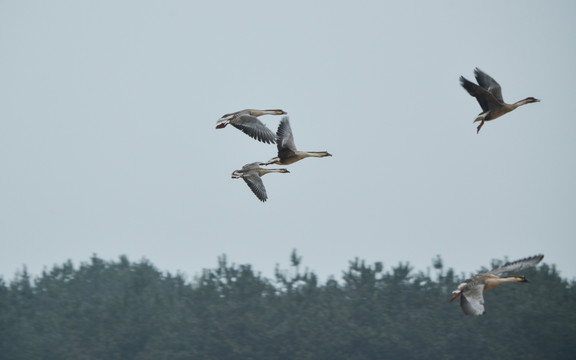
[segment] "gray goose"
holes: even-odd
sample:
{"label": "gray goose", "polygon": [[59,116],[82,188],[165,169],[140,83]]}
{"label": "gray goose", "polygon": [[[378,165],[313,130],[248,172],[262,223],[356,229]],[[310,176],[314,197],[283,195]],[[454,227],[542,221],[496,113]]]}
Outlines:
{"label": "gray goose", "polygon": [[259,166],[261,162],[255,162],[248,164],[244,165],[241,170],[235,170],[232,174],[233,179],[241,178],[245,181],[248,186],[257,197],[257,198],[263,202],[267,201],[267,194],[263,182],[261,178],[265,174],[274,172],[283,173],[289,173],[288,169],[273,169],[263,168]]}
{"label": "gray goose", "polygon": [[474,71],[475,78],[478,82],[478,85],[461,76],[460,79],[461,86],[472,96],[476,98],[481,107],[483,112],[478,115],[474,122],[481,121],[477,128],[477,134],[486,121],[491,121],[507,113],[512,111],[518,107],[530,103],[541,101],[533,97],[529,97],[512,104],[505,103],[502,96],[501,87],[493,78],[476,67]]}
{"label": "gray goose", "polygon": [[520,275],[499,277],[498,274],[511,271],[520,270],[536,266],[542,260],[545,255],[534,256],[508,263],[500,267],[494,269],[490,271],[478,274],[473,277],[462,282],[452,293],[455,294],[450,301],[451,302],[460,296],[460,304],[464,315],[475,316],[483,315],[485,312],[484,306],[483,291],[492,289],[504,283],[515,282],[519,282],[524,283],[529,282],[525,277]]}
{"label": "gray goose", "polygon": [[276,136],[276,142],[278,151],[278,155],[262,165],[278,164],[281,165],[288,165],[308,157],[322,157],[333,156],[326,151],[300,151],[296,149],[293,136],[288,117],[283,117],[279,125]]}
{"label": "gray goose", "polygon": [[223,128],[230,124],[256,140],[266,143],[275,143],[276,139],[275,134],[258,119],[259,116],[266,115],[282,115],[287,113],[280,109],[266,110],[247,109],[236,112],[223,115],[217,122],[216,130],[217,129]]}

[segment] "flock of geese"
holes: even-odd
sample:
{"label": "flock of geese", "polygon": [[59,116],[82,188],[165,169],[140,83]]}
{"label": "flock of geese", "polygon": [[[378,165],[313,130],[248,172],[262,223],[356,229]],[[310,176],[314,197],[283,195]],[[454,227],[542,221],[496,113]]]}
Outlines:
{"label": "flock of geese", "polygon": [[[282,173],[288,173],[287,168],[273,169],[260,167],[274,164],[283,165],[288,165],[308,157],[324,157],[332,155],[325,151],[300,151],[296,148],[288,117],[282,117],[276,134],[257,118],[263,115],[287,115],[285,111],[279,109],[267,110],[246,109],[223,115],[217,122],[216,129],[224,128],[229,124],[235,127],[254,139],[267,144],[277,144],[278,155],[265,163],[255,162],[244,165],[241,170],[235,170],[232,174],[232,179],[242,178],[261,202],[267,201],[267,193],[261,178],[265,174],[273,172]],[[475,118],[474,122],[480,122],[477,128],[477,134],[486,121],[490,121],[500,117],[522,105],[541,101],[533,97],[529,97],[511,104],[503,101],[501,86],[490,76],[476,67],[474,74],[478,84],[473,83],[462,76],[460,78],[460,84],[471,96],[475,97],[482,109],[481,113]]]}
{"label": "flock of geese", "polygon": [[264,202],[267,200],[267,193],[261,178],[263,175],[274,172],[281,173],[290,173],[284,168],[275,169],[260,167],[274,164],[281,165],[289,165],[308,157],[320,157],[333,156],[326,151],[301,151],[296,148],[288,117],[283,117],[275,134],[258,119],[259,116],[266,115],[286,115],[285,111],[279,109],[269,110],[265,110],[245,109],[234,113],[226,114],[217,121],[217,129],[225,127],[230,124],[256,140],[269,144],[276,143],[278,151],[277,156],[265,163],[255,162],[244,165],[241,170],[235,170],[232,174],[232,179],[242,178],[258,199]]}
{"label": "flock of geese", "polygon": [[[269,144],[277,143],[278,155],[265,163],[255,162],[244,165],[241,170],[235,170],[232,174],[233,179],[242,178],[261,202],[267,201],[267,193],[261,178],[263,175],[274,172],[279,173],[288,173],[287,168],[271,168],[261,167],[274,164],[283,165],[289,165],[308,157],[324,157],[332,155],[325,151],[301,151],[296,148],[288,117],[284,116],[281,121],[275,134],[257,118],[262,115],[287,115],[285,111],[279,109],[265,110],[246,109],[222,116],[217,122],[217,129],[223,128],[230,124],[256,140]],[[462,282],[453,293],[450,303],[459,297],[462,310],[465,315],[476,316],[485,314],[483,292],[503,284],[512,282],[523,283],[530,282],[523,276],[517,275],[501,277],[497,275],[507,272],[520,270],[536,266],[544,258],[543,254],[511,262],[490,271],[478,274],[473,277]],[[523,105],[541,101],[533,97],[529,97],[511,104],[505,103],[502,96],[501,86],[489,75],[476,68],[474,74],[478,84],[472,82],[461,76],[460,84],[471,96],[475,97],[482,109],[481,113],[475,118],[474,123],[481,122],[477,127],[477,134],[486,121],[491,121]]]}

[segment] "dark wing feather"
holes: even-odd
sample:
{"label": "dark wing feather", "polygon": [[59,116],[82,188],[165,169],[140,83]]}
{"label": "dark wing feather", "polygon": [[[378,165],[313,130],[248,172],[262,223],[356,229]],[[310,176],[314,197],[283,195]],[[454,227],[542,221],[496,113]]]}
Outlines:
{"label": "dark wing feather", "polygon": [[500,102],[495,98],[493,94],[481,87],[471,82],[462,76],[461,75],[460,80],[461,86],[472,96],[476,98],[482,109],[485,112],[493,108],[501,106]]}
{"label": "dark wing feather", "polygon": [[283,117],[279,124],[276,135],[276,141],[279,154],[283,151],[287,150],[296,151],[296,146],[295,146],[293,134],[291,129],[288,117]]}
{"label": "dark wing feather", "polygon": [[479,85],[483,88],[489,92],[494,95],[494,96],[499,102],[504,103],[501,90],[501,86],[491,77],[487,74],[480,70],[477,67],[474,71],[475,77],[477,80]]}
{"label": "dark wing feather", "polygon": [[232,122],[231,124],[249,136],[262,142],[272,144],[276,142],[276,136],[268,127],[255,117],[248,115],[242,115]]}
{"label": "dark wing feather", "polygon": [[266,190],[262,181],[258,174],[254,173],[243,177],[244,180],[248,186],[252,191],[258,198],[260,200],[264,202],[267,200],[267,195]]}
{"label": "dark wing feather", "polygon": [[543,259],[544,255],[538,255],[534,256],[515,261],[507,263],[504,265],[495,269],[491,270],[490,273],[495,274],[500,274],[505,272],[521,270],[535,266]]}

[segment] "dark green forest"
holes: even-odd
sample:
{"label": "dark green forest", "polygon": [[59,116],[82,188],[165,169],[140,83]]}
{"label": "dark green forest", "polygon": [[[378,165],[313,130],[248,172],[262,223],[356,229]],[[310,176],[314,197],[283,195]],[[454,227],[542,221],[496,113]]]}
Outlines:
{"label": "dark green forest", "polygon": [[241,359],[355,359],[574,359],[576,352],[576,287],[574,282],[561,278],[553,265],[546,264],[521,272],[532,282],[525,284],[507,284],[485,293],[486,314],[479,317],[464,317],[457,302],[449,303],[451,292],[464,277],[445,267],[440,257],[433,259],[429,270],[416,272],[410,265],[402,263],[388,269],[381,263],[367,264],[359,259],[353,260],[340,276],[321,282],[315,274],[303,268],[301,257],[293,251],[289,269],[276,268],[274,278],[266,278],[249,265],[230,264],[223,255],[214,269],[206,269],[191,280],[180,274],[163,273],[148,261],[131,262],[124,256],[115,261],[104,261],[96,256],[76,267],[70,261],[32,278],[25,269],[17,273],[12,281],[0,280],[0,359],[22,359],[200,359],[204,360]]}

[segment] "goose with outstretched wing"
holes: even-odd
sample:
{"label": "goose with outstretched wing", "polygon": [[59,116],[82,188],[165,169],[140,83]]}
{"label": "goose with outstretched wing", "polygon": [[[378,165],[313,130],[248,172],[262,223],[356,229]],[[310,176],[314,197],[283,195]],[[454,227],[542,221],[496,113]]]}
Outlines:
{"label": "goose with outstretched wing", "polygon": [[484,304],[483,291],[492,289],[504,283],[513,282],[530,282],[523,276],[519,275],[499,277],[498,275],[507,272],[521,270],[535,266],[543,259],[544,255],[538,255],[511,262],[487,272],[481,273],[461,283],[452,293],[455,294],[450,301],[451,302],[460,296],[460,305],[465,315],[476,316],[481,315],[485,313]]}

